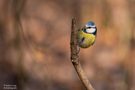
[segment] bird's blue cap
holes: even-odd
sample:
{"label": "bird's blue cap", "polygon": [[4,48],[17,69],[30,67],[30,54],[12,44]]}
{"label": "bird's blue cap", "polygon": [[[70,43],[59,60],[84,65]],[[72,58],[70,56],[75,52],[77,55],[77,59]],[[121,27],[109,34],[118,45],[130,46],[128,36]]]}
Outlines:
{"label": "bird's blue cap", "polygon": [[95,27],[95,23],[92,21],[90,21],[84,26],[89,27]]}

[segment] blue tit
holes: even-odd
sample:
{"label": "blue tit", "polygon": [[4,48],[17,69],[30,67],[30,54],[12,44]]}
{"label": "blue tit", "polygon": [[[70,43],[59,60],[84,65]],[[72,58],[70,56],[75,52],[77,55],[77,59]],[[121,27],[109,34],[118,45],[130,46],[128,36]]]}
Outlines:
{"label": "blue tit", "polygon": [[94,44],[96,37],[97,30],[96,26],[94,22],[91,21],[87,23],[86,24],[82,29],[78,31],[77,38],[78,43],[79,47],[83,48],[87,48]]}

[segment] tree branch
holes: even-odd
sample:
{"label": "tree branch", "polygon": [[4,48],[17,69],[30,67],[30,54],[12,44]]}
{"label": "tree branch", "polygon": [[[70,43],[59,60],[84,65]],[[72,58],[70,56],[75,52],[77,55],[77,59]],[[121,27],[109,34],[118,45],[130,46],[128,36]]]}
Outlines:
{"label": "tree branch", "polygon": [[72,21],[71,32],[70,49],[71,47],[71,61],[80,79],[83,84],[87,90],[95,90],[92,86],[84,72],[82,68],[78,57],[77,42],[77,30],[76,25],[76,21],[73,17]]}

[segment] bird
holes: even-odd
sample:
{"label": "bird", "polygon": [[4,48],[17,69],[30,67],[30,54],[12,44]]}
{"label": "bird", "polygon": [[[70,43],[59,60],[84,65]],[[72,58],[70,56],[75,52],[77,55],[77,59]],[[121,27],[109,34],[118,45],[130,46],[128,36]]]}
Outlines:
{"label": "bird", "polygon": [[77,42],[79,47],[83,48],[87,48],[91,46],[95,43],[97,31],[97,28],[94,22],[93,21],[89,21],[89,22],[85,24],[83,28],[78,30],[77,35]]}

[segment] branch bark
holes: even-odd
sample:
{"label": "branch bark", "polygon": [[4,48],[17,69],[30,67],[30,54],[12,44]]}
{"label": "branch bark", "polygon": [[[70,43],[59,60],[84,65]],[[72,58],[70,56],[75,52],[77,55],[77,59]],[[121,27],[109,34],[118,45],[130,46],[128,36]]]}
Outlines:
{"label": "branch bark", "polygon": [[84,72],[82,68],[78,57],[77,42],[77,33],[76,22],[75,18],[72,19],[71,34],[70,46],[71,50],[71,61],[80,79],[84,86],[85,86],[86,90],[95,90],[92,86]]}

